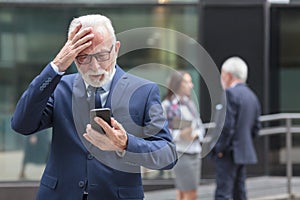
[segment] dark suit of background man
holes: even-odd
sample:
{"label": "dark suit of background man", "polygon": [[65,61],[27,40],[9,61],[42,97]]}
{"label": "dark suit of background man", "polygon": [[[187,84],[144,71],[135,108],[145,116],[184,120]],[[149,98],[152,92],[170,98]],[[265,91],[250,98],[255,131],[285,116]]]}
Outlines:
{"label": "dark suit of background man", "polygon": [[231,57],[224,62],[221,69],[221,79],[222,85],[226,92],[227,106],[225,121],[224,126],[218,141],[214,147],[216,180],[215,200],[228,200],[232,199],[237,200],[243,200],[247,199],[245,182],[246,176],[246,171],[245,164],[253,164],[257,162],[257,158],[253,142],[253,138],[257,136],[260,126],[259,117],[261,112],[260,109],[260,104],[256,96],[245,83],[246,82],[248,70],[247,65],[240,57]]}
{"label": "dark suit of background man", "polygon": [[[51,150],[41,181],[37,196],[38,200],[78,200],[85,199],[94,200],[133,199],[144,199],[140,170],[140,166],[153,169],[171,169],[176,162],[176,151],[164,117],[157,85],[151,82],[126,73],[116,64],[117,56],[120,46],[120,42],[116,38],[112,25],[109,19],[101,15],[88,15],[73,19],[70,25],[67,41],[58,54],[31,83],[19,101],[12,119],[12,128],[22,134],[28,135],[49,127],[53,127]],[[89,123],[89,109],[95,107],[95,100],[92,96],[100,94],[102,106],[112,109],[111,127],[99,117],[94,119],[103,128],[106,134],[102,134],[92,129]],[[63,75],[74,60],[79,73],[68,75]],[[90,86],[99,88],[100,93],[90,92]]]}

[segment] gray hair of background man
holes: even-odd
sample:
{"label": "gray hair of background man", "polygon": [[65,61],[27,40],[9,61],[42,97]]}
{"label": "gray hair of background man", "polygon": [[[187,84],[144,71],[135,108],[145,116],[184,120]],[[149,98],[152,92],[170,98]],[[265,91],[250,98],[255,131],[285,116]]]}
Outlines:
{"label": "gray hair of background man", "polygon": [[94,14],[90,15],[86,15],[75,18],[71,21],[69,28],[68,34],[68,36],[73,29],[80,23],[82,24],[82,28],[90,27],[94,28],[97,32],[103,32],[105,31],[101,29],[105,28],[107,32],[108,31],[113,38],[112,39],[113,44],[116,40],[115,32],[110,19],[105,16],[98,14]]}
{"label": "gray hair of background man", "polygon": [[239,57],[235,56],[227,59],[223,64],[221,68],[221,70],[222,70],[233,75],[234,77],[239,79],[244,83],[246,82],[248,73],[248,67],[245,61]]}

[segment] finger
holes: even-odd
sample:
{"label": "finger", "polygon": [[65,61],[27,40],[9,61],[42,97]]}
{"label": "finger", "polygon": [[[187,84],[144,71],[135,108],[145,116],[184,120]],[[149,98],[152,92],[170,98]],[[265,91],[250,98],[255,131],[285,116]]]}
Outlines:
{"label": "finger", "polygon": [[75,48],[76,54],[76,56],[81,52],[86,49],[92,45],[92,41],[89,41],[85,43],[80,45],[81,46],[79,46]]}
{"label": "finger", "polygon": [[90,42],[94,39],[95,35],[93,33],[89,32],[85,33],[87,34],[81,35],[80,34],[75,36],[76,37],[72,40],[72,44],[74,45],[74,48],[77,48],[85,44]]}
{"label": "finger", "polygon": [[111,120],[112,125],[115,129],[125,131],[125,130],[122,125],[122,124],[118,122],[118,121],[113,118]]}
{"label": "finger", "polygon": [[86,128],[86,133],[83,133],[87,136],[84,136],[90,140],[88,141],[91,141],[93,143],[97,143],[98,140],[98,142],[104,140],[105,140],[106,135],[105,134],[101,134],[92,128],[90,124],[88,124]]}
{"label": "finger", "polygon": [[121,123],[120,123],[116,120],[113,118],[111,118],[111,122],[114,128],[117,132],[116,133],[116,139],[115,144],[122,150],[124,150],[127,146],[127,142],[128,138],[126,132],[126,131],[123,127]]}
{"label": "finger", "polygon": [[91,124],[87,124],[86,129],[87,134],[90,133],[92,129]]}
{"label": "finger", "polygon": [[80,30],[82,26],[83,25],[79,22],[74,29],[70,32],[69,39],[72,40],[76,34],[76,32],[77,34],[79,30]]}
{"label": "finger", "polygon": [[90,138],[92,138],[93,132],[94,131],[91,126],[91,124],[87,124],[86,129],[86,133],[83,133],[86,135]]}
{"label": "finger", "polygon": [[92,141],[95,141],[102,140],[105,135],[106,134],[102,134],[92,128],[90,124],[88,124],[86,130],[88,136],[94,140]]}
{"label": "finger", "polygon": [[95,117],[94,120],[103,128],[107,127],[110,128],[109,124],[100,117]]}
{"label": "finger", "polygon": [[111,118],[111,122],[112,126],[116,129],[120,129],[120,124],[113,118]]}
{"label": "finger", "polygon": [[[72,40],[73,44],[74,44],[81,38],[91,33],[92,33],[92,28],[90,27],[86,27],[88,28],[84,28],[80,30],[76,30],[78,31],[74,33],[76,34],[71,38],[71,37],[68,39]],[[80,26],[79,29],[81,28]]]}
{"label": "finger", "polygon": [[105,145],[106,146],[105,142],[103,142],[100,140],[94,139],[94,137],[90,136],[91,135],[85,133],[83,136],[85,137],[85,139],[93,145],[97,147],[102,150],[105,150],[106,149]]}
{"label": "finger", "polygon": [[119,135],[117,131],[119,130],[120,125],[118,125],[116,120],[113,120],[113,118],[111,118],[111,122],[113,127],[112,127],[102,119],[100,118],[99,117],[99,122],[100,122],[102,126],[103,125],[102,127],[106,134],[105,134],[106,136],[112,143],[114,145],[118,144],[120,142],[118,136],[119,138],[118,134]]}
{"label": "finger", "polygon": [[92,33],[93,29],[90,27],[86,27],[88,28],[85,28],[77,32],[72,39],[72,44],[74,44],[79,40],[82,38],[83,38],[94,33]]}
{"label": "finger", "polygon": [[83,135],[85,139],[89,142],[94,145],[96,144],[96,140],[89,134],[88,133],[84,133]]}
{"label": "finger", "polygon": [[92,138],[86,133],[83,134],[83,135],[85,139],[92,143]]}
{"label": "finger", "polygon": [[94,119],[96,122],[97,123],[101,126],[105,133],[110,132],[112,129],[110,125],[105,121],[101,118],[99,117],[95,117]]}
{"label": "finger", "polygon": [[111,121],[113,128],[107,123],[102,119],[98,117],[95,118],[95,119],[103,129],[104,130],[106,134],[105,135],[112,143],[110,144],[114,146],[114,150],[116,148],[120,150],[124,150],[126,148],[127,144],[127,137],[126,132],[123,128],[122,125],[112,118],[111,117]]}

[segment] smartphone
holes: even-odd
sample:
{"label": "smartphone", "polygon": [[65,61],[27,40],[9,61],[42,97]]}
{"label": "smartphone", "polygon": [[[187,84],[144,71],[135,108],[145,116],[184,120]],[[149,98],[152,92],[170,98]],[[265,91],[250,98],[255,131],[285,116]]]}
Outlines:
{"label": "smartphone", "polygon": [[94,119],[96,116],[101,118],[105,121],[111,126],[111,110],[108,108],[97,108],[99,109],[94,109],[90,110],[90,123],[93,129],[103,134],[105,134],[104,130],[102,128],[99,124],[94,121]]}

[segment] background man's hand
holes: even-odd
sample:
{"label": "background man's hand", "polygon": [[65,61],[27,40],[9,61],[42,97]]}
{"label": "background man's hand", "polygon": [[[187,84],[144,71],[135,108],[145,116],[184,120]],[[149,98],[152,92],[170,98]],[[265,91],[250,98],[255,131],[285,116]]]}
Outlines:
{"label": "background man's hand", "polygon": [[220,152],[217,154],[218,158],[222,158],[224,156],[222,152]]}
{"label": "background man's hand", "polygon": [[58,67],[60,72],[63,72],[67,70],[75,59],[78,54],[90,46],[91,46],[94,35],[92,32],[92,28],[90,27],[85,28],[81,30],[81,24],[78,24],[74,30],[70,32],[69,36],[67,41],[63,47],[52,62]]}

